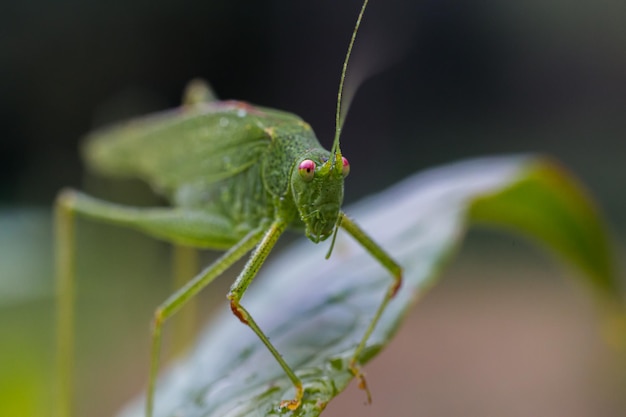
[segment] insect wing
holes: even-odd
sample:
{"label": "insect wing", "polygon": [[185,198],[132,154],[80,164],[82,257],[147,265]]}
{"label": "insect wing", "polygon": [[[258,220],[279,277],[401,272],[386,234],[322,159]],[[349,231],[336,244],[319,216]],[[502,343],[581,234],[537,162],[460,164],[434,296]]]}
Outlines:
{"label": "insect wing", "polygon": [[83,149],[88,166],[94,170],[108,176],[141,178],[158,191],[170,197],[177,188],[190,184],[199,185],[213,183],[237,174],[256,163],[267,148],[271,140],[265,129],[276,124],[298,120],[297,116],[273,110],[256,107],[240,102],[214,102],[190,107],[182,107],[93,132],[87,138]]}

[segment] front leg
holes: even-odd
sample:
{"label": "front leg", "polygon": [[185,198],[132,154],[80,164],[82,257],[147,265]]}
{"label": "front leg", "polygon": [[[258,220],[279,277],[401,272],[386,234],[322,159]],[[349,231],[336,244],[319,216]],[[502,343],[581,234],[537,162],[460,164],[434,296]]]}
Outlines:
{"label": "front leg", "polygon": [[274,347],[246,309],[239,303],[248,287],[256,275],[273,247],[280,236],[284,231],[286,227],[286,223],[277,219],[272,225],[263,238],[256,249],[251,256],[245,267],[232,286],[228,296],[233,313],[238,317],[241,322],[251,328],[261,340],[277,361],[292,382],[296,392],[294,399],[282,401],[280,407],[285,407],[291,410],[295,410],[300,406],[304,391],[302,383],[295,373],[284,360],[278,350]]}
{"label": "front leg", "polygon": [[172,295],[162,304],[157,308],[154,315],[151,356],[151,364],[146,403],[146,417],[152,417],[154,404],[154,396],[156,380],[158,375],[159,357],[161,342],[161,333],[162,327],[165,321],[172,316],[201,290],[254,247],[265,233],[263,229],[258,229],[251,232],[217,260]]}
{"label": "front leg", "polygon": [[366,382],[365,378],[358,365],[359,357],[365,347],[368,340],[390,300],[395,296],[402,284],[402,268],[375,242],[354,222],[342,212],[341,214],[340,225],[377,260],[392,274],[393,280],[366,331],[360,342],[355,350],[349,366],[351,371],[359,381],[359,387],[366,391],[368,402],[371,402],[371,395]]}

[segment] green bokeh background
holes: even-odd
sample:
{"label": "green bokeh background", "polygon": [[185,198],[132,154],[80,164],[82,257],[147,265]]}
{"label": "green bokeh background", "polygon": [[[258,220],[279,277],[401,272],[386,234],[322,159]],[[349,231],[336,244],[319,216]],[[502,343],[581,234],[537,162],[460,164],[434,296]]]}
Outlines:
{"label": "green bokeh background", "polygon": [[[331,145],[339,70],[360,2],[352,1],[74,1],[4,1],[0,20],[0,416],[49,416],[52,400],[53,316],[49,210],[57,190],[66,185],[83,188],[101,197],[136,204],[162,203],[144,186],[133,182],[115,183],[86,175],[77,151],[80,135],[105,122],[177,105],[185,82],[198,75],[210,81],[220,97],[241,99],[298,113],[315,128],[322,143]],[[618,1],[371,1],[350,69],[354,78],[370,76],[358,89],[344,131],[342,149],[353,165],[345,193],[348,200],[374,192],[417,170],[463,157],[495,153],[541,151],[557,157],[587,184],[609,217],[620,255],[626,224],[626,173],[623,162],[626,155],[626,3]],[[392,349],[390,362],[374,361],[370,370],[376,404],[362,408],[358,391],[345,396],[331,413],[395,414],[482,415],[542,415],[623,416],[623,370],[602,346],[586,296],[564,278],[565,272],[525,242],[498,234],[473,232],[467,249],[447,274],[443,284],[424,300]],[[108,416],[143,386],[147,369],[148,327],[152,309],[169,293],[169,247],[130,232],[80,221],[78,357],[78,416]],[[202,296],[203,318],[214,308],[225,308],[223,297],[230,278],[223,278]],[[514,367],[528,351],[535,353],[526,366]],[[546,362],[554,365],[554,374],[542,374]],[[516,402],[511,392],[518,392],[527,401]]]}

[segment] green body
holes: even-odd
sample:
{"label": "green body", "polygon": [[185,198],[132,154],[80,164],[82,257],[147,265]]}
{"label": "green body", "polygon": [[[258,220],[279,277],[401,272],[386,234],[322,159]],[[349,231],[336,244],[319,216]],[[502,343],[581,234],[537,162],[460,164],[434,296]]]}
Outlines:
{"label": "green body", "polygon": [[339,149],[341,93],[349,54],[366,4],[365,0],[346,57],[338,96],[336,120],[337,126],[332,153],[321,147],[310,126],[294,115],[235,101],[217,101],[211,98],[210,89],[204,83],[196,81],[190,84],[180,108],[97,131],[87,136],[84,153],[89,167],[103,175],[141,178],[171,202],[172,207],[132,207],[110,203],[73,190],[64,190],[59,193],[56,204],[56,255],[58,306],[57,316],[58,396],[57,413],[59,417],[72,417],[72,382],[75,261],[75,239],[72,220],[77,215],[99,221],[136,229],[166,241],[191,247],[221,249],[226,251],[219,259],[192,278],[155,309],[153,321],[151,363],[146,400],[146,417],[152,417],[159,400],[155,394],[163,323],[174,315],[202,289],[250,251],[249,259],[226,295],[233,314],[256,333],[294,385],[294,398],[280,403],[281,408],[298,409],[307,389],[241,303],[242,298],[280,236],[288,228],[304,231],[307,237],[315,243],[325,240],[341,227],[390,272],[393,280],[383,298],[379,308],[354,352],[349,368],[360,381],[360,386],[367,390],[359,365],[360,355],[386,306],[401,285],[401,267],[342,211],[344,177],[349,173],[349,165]]}
{"label": "green body", "polygon": [[305,230],[305,220],[311,219],[311,212],[325,207],[327,212],[317,215],[322,221],[310,222],[306,233],[315,242],[326,239],[336,223],[343,198],[343,175],[330,176],[305,184],[297,173],[297,166],[303,159],[312,159],[320,168],[330,157],[330,153],[322,148],[311,127],[296,115],[234,101],[194,103],[195,104],[93,133],[88,137],[84,148],[86,161],[91,168],[103,175],[121,177],[135,177],[146,181],[159,193],[167,197],[172,205],[185,209],[206,211],[221,219],[230,233],[218,242],[205,243],[209,247],[223,249],[231,246],[264,221],[278,217],[284,218],[291,229]]}

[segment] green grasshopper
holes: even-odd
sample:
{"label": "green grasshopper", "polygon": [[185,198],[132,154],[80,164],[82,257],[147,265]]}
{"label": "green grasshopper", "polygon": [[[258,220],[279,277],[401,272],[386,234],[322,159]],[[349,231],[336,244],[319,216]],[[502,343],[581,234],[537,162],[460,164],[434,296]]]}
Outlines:
{"label": "green grasshopper", "polygon": [[73,345],[74,249],[73,219],[76,215],[139,230],[159,239],[185,246],[225,250],[224,254],[161,304],[154,313],[150,369],[146,399],[146,416],[152,417],[163,324],[203,288],[251,250],[247,263],[231,287],[227,296],[234,316],[252,329],[269,350],[294,385],[295,398],[282,401],[280,406],[294,411],[300,406],[305,390],[301,381],[241,303],[241,299],[282,233],[288,229],[303,231],[312,242],[318,243],[333,236],[327,259],[330,255],[338,228],[343,228],[392,274],[393,280],[370,324],[354,352],[349,368],[371,398],[359,366],[359,357],[386,306],[401,286],[402,268],[341,210],[345,178],[351,169],[348,161],[341,153],[339,139],[344,118],[341,107],[343,87],[349,58],[367,2],[365,0],[358,16],[343,65],[338,92],[334,143],[330,152],[322,148],[310,126],[296,115],[239,101],[218,101],[212,98],[206,85],[196,82],[187,89],[183,105],[179,108],[94,132],[87,137],[85,152],[88,165],[101,174],[143,179],[171,202],[173,207],[138,208],[109,203],[70,189],[60,191],[56,203],[56,225],[58,312],[59,416],[71,416],[72,388],[71,374]]}

